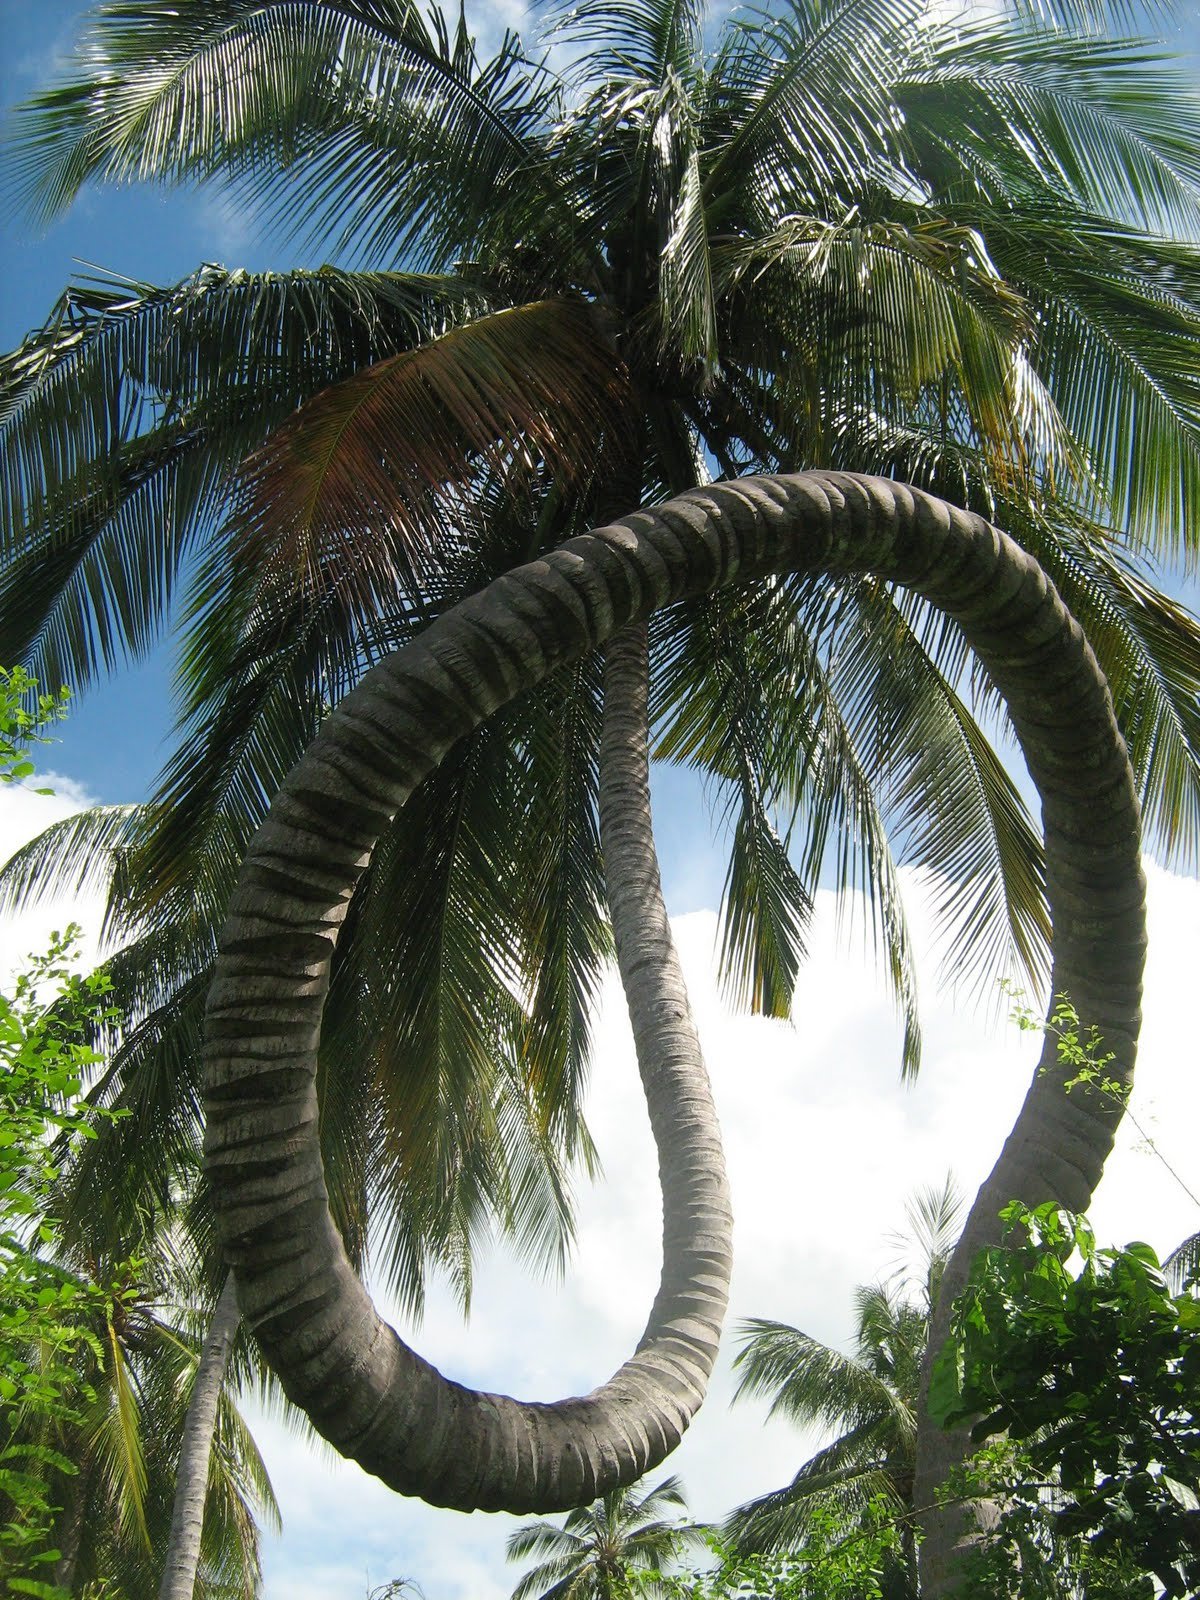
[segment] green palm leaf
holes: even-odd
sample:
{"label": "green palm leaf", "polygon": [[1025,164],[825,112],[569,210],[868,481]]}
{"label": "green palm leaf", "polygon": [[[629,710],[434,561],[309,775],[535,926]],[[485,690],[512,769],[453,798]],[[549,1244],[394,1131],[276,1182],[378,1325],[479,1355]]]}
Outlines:
{"label": "green palm leaf", "polygon": [[19,912],[40,898],[78,898],[108,886],[114,869],[114,857],[130,844],[143,820],[142,808],[131,805],[93,807],[58,821],[18,849],[0,869],[0,910],[9,914]]}
{"label": "green palm leaf", "polygon": [[[152,0],[99,11],[82,46],[78,71],[62,86],[31,101],[18,143],[25,199],[48,217],[63,208],[89,179],[202,178],[225,168],[256,174],[283,165],[319,163],[306,174],[308,194],[322,197],[332,156],[342,170],[334,183],[338,212],[356,209],[360,239],[377,194],[359,172],[380,162],[379,126],[395,127],[409,108],[418,127],[430,125],[460,174],[478,173],[477,201],[531,161],[522,126],[544,105],[523,58],[507,43],[497,65],[478,70],[464,35],[402,0],[189,0],[166,11]],[[391,170],[389,208],[428,204],[419,182],[398,186]],[[403,219],[391,218],[391,227],[402,232]]]}
{"label": "green palm leaf", "polygon": [[467,490],[483,464],[499,471],[515,452],[534,450],[567,482],[595,457],[605,424],[619,423],[627,400],[623,369],[605,340],[603,328],[585,305],[550,300],[482,316],[417,349],[383,361],[315,398],[265,443],[244,471],[245,503],[237,519],[235,559],[310,597],[350,576],[388,587],[398,557],[418,572],[442,523],[425,509],[430,496]]}
{"label": "green palm leaf", "polygon": [[[873,1426],[895,1411],[896,1399],[886,1375],[862,1360],[848,1357],[788,1325],[763,1319],[750,1319],[739,1330],[741,1346],[733,1365],[742,1372],[734,1398],[772,1395],[769,1415],[782,1415],[803,1426],[815,1422],[847,1432]],[[906,1419],[914,1429],[915,1423],[910,1409]]]}
{"label": "green palm leaf", "polygon": [[682,78],[692,73],[701,44],[706,7],[701,0],[546,0],[541,9],[547,20],[546,40],[571,46],[591,46],[579,55],[578,68],[587,74],[586,81],[636,80],[653,85],[663,85],[670,73]]}
{"label": "green palm leaf", "polygon": [[[841,0],[829,6],[814,7],[797,1],[775,15],[734,17],[724,32],[714,67],[713,115],[731,128],[705,175],[706,196],[746,184],[760,224],[777,221],[802,198],[810,204],[836,196],[845,200],[856,191],[863,173],[894,153],[898,128],[888,78],[896,47],[913,41],[925,7],[921,0]],[[845,62],[855,61],[854,94],[846,95]]]}
{"label": "green palm leaf", "polygon": [[814,1519],[834,1509],[842,1515],[850,1528],[875,1500],[902,1510],[893,1481],[887,1470],[870,1462],[871,1447],[882,1443],[874,1429],[866,1428],[849,1433],[813,1455],[789,1485],[740,1505],[727,1519],[723,1531],[737,1553],[742,1555],[802,1549]]}
{"label": "green palm leaf", "polygon": [[1188,237],[1200,214],[1200,107],[1182,93],[1186,79],[1181,63],[1141,44],[1015,28],[1001,13],[966,25],[933,30],[929,65],[915,57],[896,90],[916,139],[939,143],[958,162],[970,151],[1012,185],[1069,198],[1086,211],[1107,207],[1120,194],[1127,220],[1151,233]]}
{"label": "green palm leaf", "polygon": [[13,659],[26,656],[45,680],[87,684],[104,665],[144,652],[157,636],[172,605],[179,570],[197,538],[210,537],[235,467],[295,406],[334,379],[441,329],[468,304],[463,288],[408,274],[345,274],[332,269],[282,276],[206,268],[171,289],[100,280],[70,289],[48,323],[0,365],[5,397],[0,433],[0,525],[5,529],[5,568],[0,584],[0,635]]}

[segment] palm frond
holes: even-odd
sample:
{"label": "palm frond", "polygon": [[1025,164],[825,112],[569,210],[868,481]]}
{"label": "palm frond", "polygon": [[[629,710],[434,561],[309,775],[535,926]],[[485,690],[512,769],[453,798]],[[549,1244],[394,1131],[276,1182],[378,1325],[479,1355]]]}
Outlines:
{"label": "palm frond", "polygon": [[[377,248],[382,233],[394,261],[433,216],[434,176],[457,173],[450,194],[471,190],[476,214],[514,179],[540,167],[529,135],[546,116],[549,87],[511,38],[493,61],[479,64],[466,29],[449,26],[441,11],[370,0],[193,0],[167,10],[148,0],[97,13],[63,84],[27,103],[17,129],[18,169],[23,202],[46,217],[61,211],[88,180],[203,179],[225,169],[244,176],[250,200],[280,199],[273,173],[287,170],[297,226],[314,227],[353,216],[357,237]],[[540,200],[553,206],[555,192],[542,181]]]}
{"label": "palm frond", "polygon": [[1200,1278],[1200,1231],[1186,1239],[1166,1257],[1163,1264],[1175,1292],[1180,1293]]}
{"label": "palm frond", "polygon": [[[993,230],[1007,272],[1028,282],[1037,314],[1037,335],[1031,354],[1068,427],[1091,463],[1112,518],[1141,544],[1150,543],[1194,563],[1198,553],[1194,508],[1200,496],[1200,252],[1186,245],[1150,244],[1115,226],[1071,218],[1071,231],[1079,245],[1065,252],[1049,226],[1040,231],[1028,221],[1018,231]],[[1053,294],[1042,288],[1049,272],[1053,274]]]}
{"label": "palm frond", "polygon": [[1186,607],[1155,587],[1129,554],[1120,535],[1053,504],[1042,511],[1024,504],[1005,507],[1004,517],[1022,543],[1037,555],[1086,633],[1108,679],[1137,782],[1148,841],[1168,861],[1190,871],[1200,852],[1200,752],[1197,745],[1200,699],[1200,623]]}
{"label": "palm frond", "polygon": [[691,76],[701,47],[705,7],[703,0],[549,0],[540,7],[547,20],[545,40],[553,45],[591,47],[579,53],[578,70],[585,75],[584,82],[632,79],[655,87],[663,83],[670,72],[681,78]]}
{"label": "palm frond", "polygon": [[63,1170],[63,1190],[66,1200],[63,1225],[64,1240],[108,1239],[117,1250],[148,1201],[169,1215],[173,1198],[191,1182],[198,1164],[203,1129],[201,1044],[204,1003],[212,973],[206,970],[181,985],[171,998],[149,1011],[125,1036],[88,1097],[124,1115],[77,1148]]}
{"label": "palm frond", "polygon": [[894,1236],[893,1241],[903,1252],[902,1282],[905,1286],[915,1281],[921,1294],[925,1316],[929,1316],[936,1305],[943,1270],[959,1235],[964,1218],[965,1198],[949,1172],[940,1187],[929,1186],[918,1191],[906,1206],[907,1228]]}
{"label": "palm frond", "polygon": [[207,266],[170,289],[115,279],[86,281],[69,289],[46,324],[0,364],[0,525],[5,529],[5,568],[0,590],[0,634],[12,659],[29,658],[43,679],[85,685],[104,666],[143,652],[158,635],[174,596],[179,570],[196,543],[213,534],[234,467],[316,389],[439,331],[469,304],[463,286],[407,274],[349,274],[325,267],[316,273],[250,275]]}
{"label": "palm frond", "polygon": [[820,1451],[805,1464],[791,1484],[741,1505],[727,1518],[722,1531],[737,1555],[801,1550],[815,1518],[835,1509],[851,1528],[872,1501],[880,1500],[902,1510],[894,1483],[885,1467],[872,1457],[872,1447],[881,1443],[867,1429],[847,1435]]}
{"label": "palm frond", "polygon": [[127,1356],[110,1318],[107,1324],[107,1354],[112,1402],[105,1415],[98,1455],[102,1461],[112,1497],[119,1507],[120,1519],[126,1530],[136,1529],[147,1552],[152,1548],[146,1517],[145,1503],[147,1482],[140,1410],[134,1379],[127,1363]]}
{"label": "palm frond", "polygon": [[[839,888],[864,888],[873,928],[883,943],[887,976],[904,1017],[903,1067],[907,1075],[919,1065],[920,1039],[911,946],[877,787],[879,774],[847,720],[818,641],[826,639],[842,602],[833,588],[780,583],[741,600],[725,598],[732,635],[724,638],[695,623],[696,612],[681,608],[659,670],[661,700],[655,706],[656,723],[661,723],[657,754],[701,766],[725,784],[753,785],[764,815],[780,818],[779,838],[797,868],[771,868],[773,924],[754,936],[762,945],[743,981],[771,965],[781,979],[798,968],[808,897],[830,855],[834,857]],[[757,902],[749,897],[726,904],[747,930]],[[731,956],[757,947],[725,940]],[[759,836],[769,863],[775,847]],[[736,643],[734,656],[722,657]]]}
{"label": "palm frond", "polygon": [[[921,0],[843,0],[817,8],[796,0],[777,14],[735,16],[724,31],[714,68],[715,87],[711,114],[729,129],[705,176],[706,195],[740,185],[751,202],[757,202],[759,225],[779,220],[784,213],[839,198],[846,203],[858,190],[863,172],[893,161],[900,127],[889,81],[896,50],[913,38],[926,7]],[[845,61],[856,62],[853,93],[847,93]]]}
{"label": "palm frond", "polygon": [[586,305],[548,300],[491,314],[449,331],[433,342],[375,365],[318,396],[264,444],[244,472],[245,503],[238,517],[235,559],[312,595],[316,584],[334,585],[349,568],[388,584],[398,561],[420,573],[431,559],[429,498],[471,484],[482,461],[497,470],[515,454],[535,451],[568,480],[595,457],[604,430],[619,429],[626,403],[625,372]]}
{"label": "palm frond", "polygon": [[143,817],[143,809],[135,805],[95,806],[58,821],[21,847],[0,868],[0,911],[11,915],[21,911],[42,898],[79,898],[99,889],[107,889],[116,866],[115,858],[136,835]]}
{"label": "palm frond", "polygon": [[739,1327],[740,1347],[733,1364],[741,1373],[735,1399],[752,1396],[771,1396],[769,1415],[781,1415],[804,1426],[815,1422],[847,1432],[874,1427],[894,1412],[894,1396],[886,1381],[862,1361],[842,1354],[788,1325],[764,1319],[750,1319]]}
{"label": "palm frond", "polygon": [[1034,320],[1027,302],[999,273],[977,228],[937,218],[869,220],[854,207],[836,224],[817,217],[794,217],[757,239],[723,247],[715,261],[720,288],[740,294],[753,306],[741,358],[759,362],[783,341],[804,351],[803,367],[779,372],[775,387],[802,412],[811,408],[814,382],[823,414],[821,432],[828,435],[858,413],[896,417],[927,392],[937,397],[945,419],[948,386],[964,409],[966,426],[1000,476],[1027,480],[1033,470],[1079,476],[1076,452],[1051,397],[1023,353]]}
{"label": "palm frond", "polygon": [[[887,748],[879,750],[889,772],[888,811],[902,837],[907,858],[932,874],[939,936],[945,950],[944,971],[953,982],[983,991],[1014,968],[1039,987],[1048,975],[1050,930],[1040,837],[1014,780],[952,684],[961,664],[959,649],[939,624],[922,626],[921,611],[902,602],[892,608],[878,636],[864,619],[849,637],[839,665],[849,669],[848,679],[837,678],[838,696],[853,704],[858,670],[880,674],[874,693],[887,700],[887,720],[875,725]],[[942,654],[947,670],[939,670],[937,655]],[[866,711],[868,696],[857,703]]]}
{"label": "palm frond", "polygon": [[693,148],[688,154],[669,233],[661,254],[659,295],[664,343],[685,361],[698,363],[707,374],[717,366],[717,313],[702,188],[699,152]]}
{"label": "palm frond", "polygon": [[[519,744],[501,721],[473,736],[418,791],[378,847],[350,913],[347,952],[331,991],[325,1079],[360,1059],[371,1061],[377,1120],[366,1175],[367,1189],[387,1201],[373,1244],[397,1291],[419,1306],[426,1255],[440,1256],[467,1296],[469,1247],[497,1214],[536,1261],[556,1257],[569,1224],[569,1191],[558,1150],[589,1151],[577,1108],[568,1099],[541,1101],[543,1091],[565,1089],[558,1071],[548,1085],[531,1076],[526,1013],[519,997],[530,962],[530,933],[519,913],[532,904],[525,885],[545,878],[554,856],[539,859],[546,843],[521,825],[530,773]],[[591,951],[582,977],[592,983],[598,952]]]}
{"label": "palm frond", "polygon": [[1143,44],[1016,27],[1001,12],[928,31],[926,62],[915,54],[895,89],[913,138],[920,144],[938,143],[949,159],[959,164],[972,153],[1009,187],[1046,192],[1162,236],[1193,237],[1200,210],[1200,112],[1181,62]]}
{"label": "palm frond", "polygon": [[584,1545],[580,1535],[570,1529],[545,1521],[539,1521],[519,1526],[510,1533],[506,1541],[506,1555],[509,1560],[518,1560],[533,1556],[556,1555],[583,1550]]}
{"label": "palm frond", "polygon": [[1091,31],[1102,32],[1110,27],[1122,28],[1132,37],[1149,23],[1167,26],[1184,12],[1180,0],[1010,0],[1015,14],[1033,25],[1053,30]]}
{"label": "palm frond", "polygon": [[[572,1156],[576,1125],[574,1108],[581,1103],[588,1065],[591,1029],[602,973],[611,953],[597,815],[600,717],[600,672],[594,659],[550,683],[526,704],[522,736],[531,772],[525,824],[531,838],[541,842],[535,871],[525,870],[511,887],[521,898],[513,914],[528,933],[522,982],[527,1008],[520,1057],[539,1119],[546,1132],[565,1139],[565,1153]],[[586,1167],[592,1163],[586,1147],[579,1152]]]}
{"label": "palm frond", "polygon": [[[778,791],[770,765],[770,733],[765,724],[766,713],[743,642],[759,608],[749,597],[709,600],[694,608],[689,632],[671,641],[661,693],[679,709],[656,747],[659,757],[692,760],[717,775],[728,795],[728,809],[733,818],[731,849],[722,904],[721,964],[732,999],[757,1013],[788,1017],[812,911],[812,893],[793,865],[771,817]],[[710,692],[702,700],[684,685],[699,674],[707,678]]]}

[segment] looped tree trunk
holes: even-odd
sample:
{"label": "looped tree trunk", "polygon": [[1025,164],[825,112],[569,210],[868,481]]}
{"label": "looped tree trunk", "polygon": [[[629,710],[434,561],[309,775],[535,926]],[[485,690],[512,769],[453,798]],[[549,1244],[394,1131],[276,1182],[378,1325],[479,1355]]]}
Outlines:
{"label": "looped tree trunk", "polygon": [[[958,621],[1007,703],[1043,804],[1055,953],[1053,983],[1104,1036],[1115,1078],[1132,1075],[1145,935],[1137,799],[1106,687],[1089,647],[1036,562],[983,520],[889,480],[814,473],[712,485],[583,535],[495,582],[442,617],[420,639],[373,669],[335,711],[284,786],[250,847],[224,932],[207,1018],[207,1164],[244,1315],[289,1395],[336,1447],[395,1488],[442,1505],[543,1513],[583,1503],[646,1472],[665,1456],[699,1402],[723,1282],[706,1285],[693,1275],[689,1316],[676,1315],[675,1274],[702,1256],[715,1219],[695,1215],[691,1241],[671,1241],[658,1302],[638,1351],[608,1383],[588,1396],[544,1405],[470,1391],[441,1377],[383,1322],[349,1265],[329,1214],[317,1140],[316,1051],[333,943],[374,842],[407,797],[457,739],[551,672],[677,599],[773,572],[873,573],[913,588]],[[1119,1110],[1084,1091],[1067,1094],[1051,1047],[968,1227],[972,1248],[997,1236],[993,1210],[1009,1198],[1086,1207],[1111,1145]]]}

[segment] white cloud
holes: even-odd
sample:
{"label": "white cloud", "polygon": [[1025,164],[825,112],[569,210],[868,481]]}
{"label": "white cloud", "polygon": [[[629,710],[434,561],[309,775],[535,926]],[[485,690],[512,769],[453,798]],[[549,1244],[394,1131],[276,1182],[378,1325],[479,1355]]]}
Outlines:
{"label": "white cloud", "polygon": [[205,240],[209,256],[230,265],[258,245],[264,236],[264,226],[247,199],[218,189],[202,189],[193,198],[196,229]]}
{"label": "white cloud", "polygon": [[[736,1215],[736,1265],[729,1325],[754,1314],[792,1322],[824,1339],[845,1342],[852,1331],[852,1287],[892,1267],[889,1239],[914,1188],[940,1181],[949,1167],[970,1193],[990,1167],[1024,1093],[1037,1043],[1004,1023],[989,1028],[944,997],[925,996],[926,1059],[920,1082],[909,1090],[898,1084],[900,1034],[888,1000],[866,958],[833,940],[833,896],[822,894],[812,953],[799,985],[795,1025],[734,1016],[720,1003],[710,966],[716,920],[706,911],[677,919],[675,927],[707,1053],[725,1134]],[[501,1250],[480,1266],[472,1322],[465,1329],[449,1294],[435,1293],[415,1342],[421,1352],[459,1380],[539,1399],[579,1392],[602,1382],[633,1348],[644,1323],[657,1278],[659,1210],[654,1162],[619,989],[607,984],[598,1021],[590,1120],[607,1169],[604,1184],[583,1194],[575,1262],[562,1285],[531,1283]],[[271,1422],[263,1439],[286,1519],[283,1540],[268,1543],[266,1600],[365,1595],[368,1585],[396,1575],[416,1578],[432,1600],[503,1600],[519,1574],[503,1560],[504,1541],[518,1519],[439,1512],[393,1496],[352,1466],[311,1459],[291,1434]],[[1195,1189],[1200,1179],[1187,1129],[1196,1127],[1200,1090],[1191,1071],[1190,969],[1200,942],[1200,884],[1149,868],[1151,931],[1144,1041],[1133,1109]],[[717,1519],[737,1502],[785,1482],[814,1444],[751,1404],[730,1409],[732,1338],[728,1339],[709,1399],[675,1456],[661,1469],[682,1475],[694,1515]],[[1195,1209],[1130,1129],[1120,1139],[1092,1211],[1102,1240],[1147,1237],[1161,1252],[1197,1226]],[[927,913],[913,916],[918,950],[928,952],[933,933]],[[317,1564],[349,1551],[325,1588]]]}
{"label": "white cloud", "polygon": [[[104,907],[100,895],[50,899],[23,908],[18,918],[0,918],[0,984],[5,984],[29,954],[45,950],[52,931],[61,930],[72,921],[80,924],[84,932],[79,949],[79,965],[87,966],[95,956]],[[94,798],[75,779],[50,771],[41,773],[27,785],[0,785],[0,862],[7,862],[16,851],[51,825],[95,803]],[[35,792],[42,787],[54,791],[48,795]]]}

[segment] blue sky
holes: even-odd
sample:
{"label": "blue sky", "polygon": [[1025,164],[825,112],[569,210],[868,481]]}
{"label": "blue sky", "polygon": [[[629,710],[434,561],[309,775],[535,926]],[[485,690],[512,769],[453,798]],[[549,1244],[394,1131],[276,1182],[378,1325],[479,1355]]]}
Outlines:
{"label": "blue sky", "polygon": [[[947,1001],[931,1001],[925,1022],[929,1058],[918,1094],[898,1090],[896,1025],[867,963],[836,948],[829,902],[802,985],[797,1027],[732,1017],[718,1000],[708,958],[723,869],[698,828],[695,787],[684,775],[665,773],[656,795],[671,908],[688,916],[679,930],[727,1124],[740,1232],[734,1315],[780,1316],[831,1340],[847,1337],[851,1287],[890,1264],[886,1230],[917,1183],[940,1179],[949,1153],[968,1190],[987,1169],[1028,1073],[1027,1045],[1000,1034],[981,1040],[976,1020]],[[513,1284],[512,1265],[500,1256],[482,1265],[476,1315],[465,1334],[449,1298],[432,1302],[420,1346],[459,1378],[546,1396],[601,1381],[637,1336],[653,1284],[654,1229],[647,1247],[648,1172],[619,998],[609,994],[598,1028],[605,1080],[589,1113],[607,1167],[609,1186],[586,1199],[569,1286]],[[491,1600],[508,1592],[516,1575],[503,1564],[504,1520],[433,1513],[390,1497],[351,1468],[332,1468],[269,1421],[262,1428],[285,1516],[285,1539],[269,1546],[267,1600],[361,1600],[366,1583],[406,1573],[421,1579],[430,1600]],[[0,241],[0,346],[11,349],[46,313],[82,259],[136,278],[171,283],[205,260],[254,268],[314,265],[281,240],[261,237],[214,195],[133,189],[89,194],[40,236],[10,219]],[[1138,1104],[1143,1122],[1165,1143],[1200,1117],[1200,1090],[1186,1069],[1196,1047],[1188,1000],[1193,952],[1200,947],[1200,887],[1162,873],[1152,880],[1153,974]],[[93,796],[110,801],[143,799],[162,758],[170,723],[167,657],[161,652],[81,700],[49,762]],[[778,1485],[803,1457],[800,1440],[755,1412],[726,1412],[730,1383],[726,1365],[709,1408],[679,1459],[697,1514],[716,1516],[740,1497]],[[1164,1248],[1197,1224],[1131,1132],[1105,1183],[1097,1218],[1103,1236],[1143,1234]],[[11,103],[45,83],[70,45],[82,7],[73,0],[1,0],[0,102]],[[0,794],[0,855],[62,806]],[[773,1084],[770,1119],[762,1116],[763,1092],[746,1087],[756,1074]],[[1193,1149],[1178,1144],[1167,1153],[1195,1174]],[[1190,48],[1200,49],[1200,14],[1184,24]],[[38,939],[26,921],[18,933],[25,949]]]}

